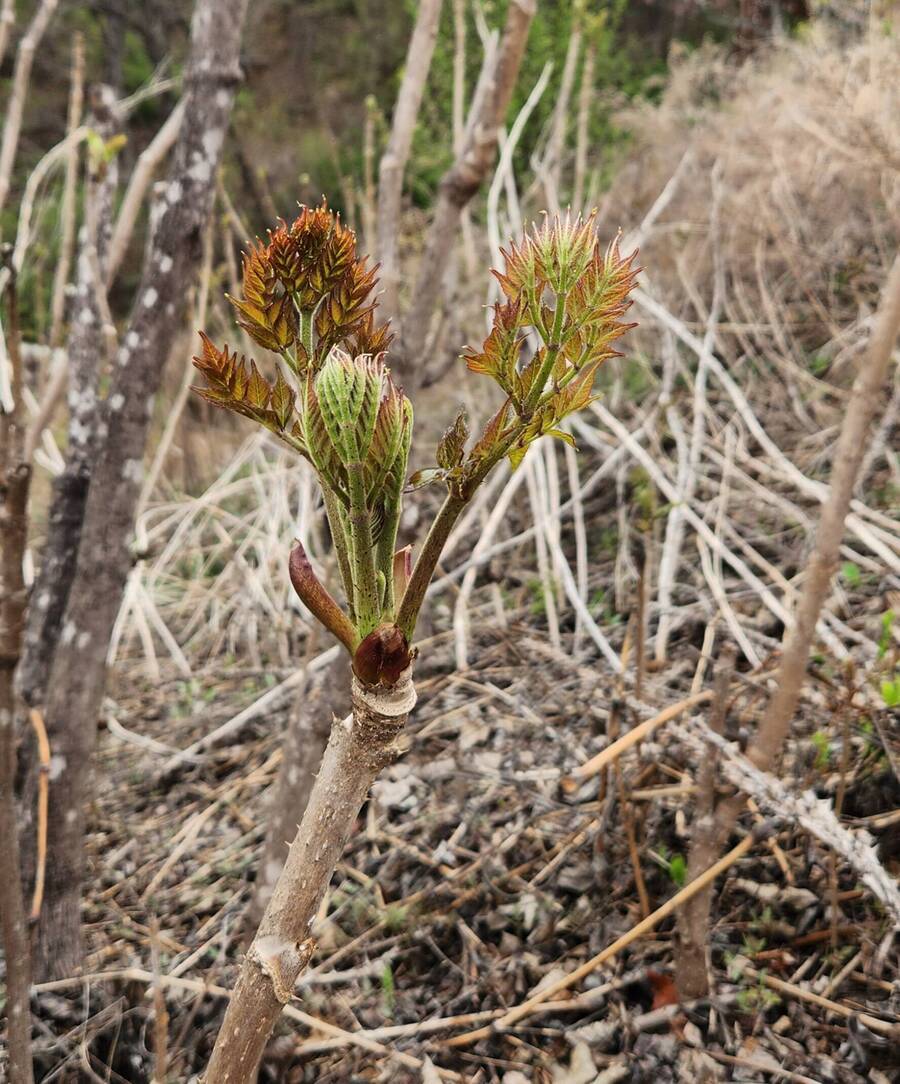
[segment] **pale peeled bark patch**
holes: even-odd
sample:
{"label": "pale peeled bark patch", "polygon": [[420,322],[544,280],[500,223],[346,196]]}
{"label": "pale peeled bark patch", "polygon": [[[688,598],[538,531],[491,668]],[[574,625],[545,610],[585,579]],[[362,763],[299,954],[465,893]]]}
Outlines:
{"label": "pale peeled bark patch", "polygon": [[274,935],[266,935],[255,938],[248,953],[248,958],[256,963],[271,982],[275,996],[282,1004],[286,1004],[291,1000],[296,979],[306,967],[315,949],[315,943],[311,937],[302,942],[293,942]]}

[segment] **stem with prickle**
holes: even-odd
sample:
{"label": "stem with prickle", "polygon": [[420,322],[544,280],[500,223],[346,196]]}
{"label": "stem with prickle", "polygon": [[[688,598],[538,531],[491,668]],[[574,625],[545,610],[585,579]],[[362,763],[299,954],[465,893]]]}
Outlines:
{"label": "stem with prickle", "polygon": [[349,553],[348,532],[345,510],[339,499],[325,482],[320,478],[321,487],[326,514],[333,543],[346,599],[350,614],[351,620],[355,620],[354,583]]}
{"label": "stem with prickle", "polygon": [[396,622],[408,640],[412,639],[419,612],[441,554],[455,523],[475,492],[496,464],[506,456],[525,427],[525,423],[515,428],[490,455],[486,457],[466,483],[464,493],[452,490],[448,494],[429,530],[411,576],[399,608]]}
{"label": "stem with prickle", "polygon": [[354,608],[359,636],[364,637],[377,626],[380,615],[380,602],[378,593],[374,546],[372,540],[371,521],[366,502],[366,492],[363,463],[357,461],[346,464],[350,501],[348,521],[354,592]]}

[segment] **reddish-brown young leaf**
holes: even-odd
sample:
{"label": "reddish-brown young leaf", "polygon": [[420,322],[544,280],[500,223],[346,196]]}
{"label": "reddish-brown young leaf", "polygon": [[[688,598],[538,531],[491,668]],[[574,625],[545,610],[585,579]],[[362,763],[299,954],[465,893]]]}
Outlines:
{"label": "reddish-brown young leaf", "polygon": [[503,436],[509,420],[511,405],[511,399],[507,398],[487,422],[479,439],[472,449],[469,457],[470,461],[476,462],[492,452],[501,440]]}
{"label": "reddish-brown young leaf", "polygon": [[295,401],[295,393],[285,380],[281,371],[279,370],[271,396],[270,406],[277,419],[281,429],[286,430],[294,413]]}
{"label": "reddish-brown young leaf", "polygon": [[394,338],[388,322],[375,326],[374,309],[370,309],[359,321],[353,332],[350,352],[354,355],[365,354],[378,355],[386,352]]}
{"label": "reddish-brown young leaf", "polygon": [[296,540],[289,557],[289,574],[291,582],[298,596],[320,623],[334,635],[352,655],[357,645],[357,635],[350,620],[316,575],[301,542]]}
{"label": "reddish-brown young leaf", "polygon": [[495,306],[492,328],[480,351],[471,351],[463,356],[469,370],[492,377],[505,392],[512,393],[516,385],[516,373],[522,346],[525,340],[523,324],[524,318],[522,301],[518,300]]}

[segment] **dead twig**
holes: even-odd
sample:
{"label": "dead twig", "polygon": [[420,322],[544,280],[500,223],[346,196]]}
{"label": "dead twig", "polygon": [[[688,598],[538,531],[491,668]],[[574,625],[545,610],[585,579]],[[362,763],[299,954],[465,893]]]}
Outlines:
{"label": "dead twig", "polygon": [[571,773],[561,784],[565,793],[573,793],[588,779],[598,774],[607,766],[629,749],[647,737],[661,726],[676,718],[684,712],[713,699],[712,691],[704,691],[688,697],[668,707],[651,718],[639,724]]}
{"label": "dead twig", "polygon": [[35,874],[29,921],[33,924],[39,920],[42,905],[46,870],[47,838],[49,798],[49,781],[51,766],[51,750],[41,711],[32,708],[29,712],[30,722],[36,736],[39,764],[37,811]]}

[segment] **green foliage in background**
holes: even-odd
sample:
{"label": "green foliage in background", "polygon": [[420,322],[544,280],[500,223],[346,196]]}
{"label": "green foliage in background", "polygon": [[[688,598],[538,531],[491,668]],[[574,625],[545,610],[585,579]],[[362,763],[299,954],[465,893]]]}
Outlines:
{"label": "green foliage in background", "polygon": [[[598,4],[589,4],[569,112],[569,146],[574,138],[577,97],[588,40],[596,48],[595,83],[589,131],[590,165],[603,171],[615,160],[616,151],[628,138],[612,119],[612,102],[650,91],[652,78],[665,70],[664,62],[647,51],[623,27],[626,0],[605,0]],[[529,35],[528,44],[507,120],[512,123],[548,63],[552,66],[548,85],[527,123],[514,158],[516,176],[526,175],[533,153],[541,145],[559,93],[565,58],[577,5],[570,0],[557,4],[539,4]],[[414,205],[428,206],[444,170],[452,162],[452,106],[454,43],[453,3],[445,3],[426,93],[415,136],[413,154],[407,184]],[[466,5],[466,107],[470,104],[483,57],[483,48],[472,6]],[[503,0],[487,0],[482,7],[488,27],[502,29],[507,5]],[[399,71],[389,93],[379,93],[379,106],[388,117],[403,71]],[[411,21],[416,4],[407,2]]]}

